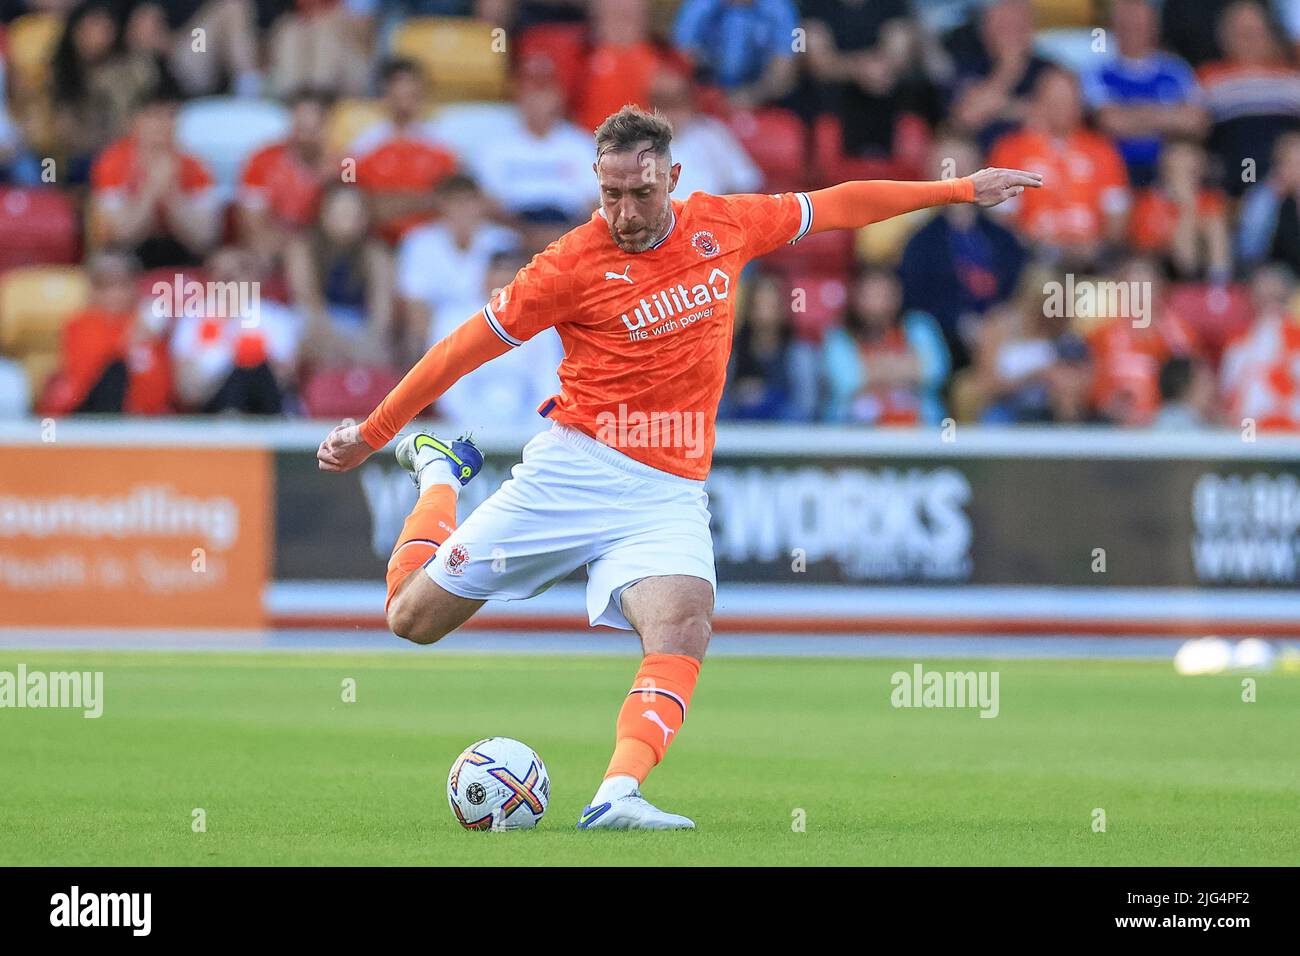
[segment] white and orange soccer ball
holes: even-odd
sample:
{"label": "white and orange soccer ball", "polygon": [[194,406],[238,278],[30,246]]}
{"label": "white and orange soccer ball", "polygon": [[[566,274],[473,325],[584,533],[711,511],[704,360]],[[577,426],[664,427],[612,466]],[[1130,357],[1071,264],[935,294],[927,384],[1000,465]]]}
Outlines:
{"label": "white and orange soccer ball", "polygon": [[538,754],[520,741],[505,737],[493,737],[475,743],[462,752],[453,764],[448,777],[447,792],[450,808],[460,825],[469,830],[508,830],[533,828],[542,817],[549,803],[550,783],[546,767]]}

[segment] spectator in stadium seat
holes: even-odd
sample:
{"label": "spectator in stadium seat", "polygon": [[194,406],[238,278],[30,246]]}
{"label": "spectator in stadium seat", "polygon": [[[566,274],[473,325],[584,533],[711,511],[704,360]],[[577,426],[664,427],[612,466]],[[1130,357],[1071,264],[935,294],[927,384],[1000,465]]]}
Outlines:
{"label": "spectator in stadium seat", "polygon": [[870,265],[859,274],[852,285],[844,327],[828,331],[823,347],[823,365],[828,397],[826,415],[827,421],[893,425],[937,424],[946,416],[942,393],[951,369],[950,353],[936,319],[924,312],[903,309],[901,287],[892,270]]}
{"label": "spectator in stadium seat", "polygon": [[1267,11],[1251,0],[1240,0],[1224,10],[1217,27],[1224,58],[1201,67],[1198,76],[1213,125],[1207,145],[1222,164],[1225,188],[1231,196],[1240,196],[1248,184],[1266,176],[1276,137],[1285,132],[1300,130],[1300,74]]}
{"label": "spectator in stadium seat", "polygon": [[793,88],[797,73],[794,55],[794,32],[799,24],[799,12],[790,0],[686,0],[679,9],[673,28],[673,44],[692,61],[700,80],[722,88],[732,105],[738,108],[751,108],[783,98]]}
{"label": "spectator in stadium seat", "polygon": [[1300,133],[1287,133],[1280,137],[1275,145],[1273,162],[1268,177],[1247,189],[1240,208],[1237,241],[1237,252],[1243,266],[1253,266],[1266,261],[1278,261],[1300,272]]}
{"label": "spectator in stadium seat", "polygon": [[650,37],[646,0],[605,0],[590,7],[590,28],[592,46],[584,67],[581,98],[576,111],[580,128],[594,131],[607,117],[629,102],[645,108],[649,104],[651,84],[661,65],[663,56]]}
{"label": "spectator in stadium seat", "polygon": [[292,305],[305,324],[302,360],[315,367],[336,367],[346,365],[392,365],[394,358],[393,254],[383,242],[371,236],[365,201],[356,188],[336,184],[323,194],[314,226],[293,236],[285,251],[285,269]]}
{"label": "spectator in stadium seat", "polygon": [[900,114],[914,112],[933,122],[939,117],[939,93],[922,68],[920,28],[910,17],[907,0],[812,0],[804,4],[808,71],[818,87],[819,111],[839,117],[845,155],[863,158],[888,158],[893,154],[895,129]]}
{"label": "spectator in stadium seat", "polygon": [[272,95],[283,98],[303,89],[338,95],[362,95],[367,91],[370,69],[366,47],[373,0],[360,4],[338,0],[299,0],[274,19],[269,31],[269,86]]}
{"label": "spectator in stadium seat", "polygon": [[1227,221],[1227,203],[1222,191],[1206,186],[1206,156],[1199,144],[1188,140],[1173,140],[1165,144],[1160,154],[1158,182],[1136,193],[1130,224],[1130,244],[1136,251],[1158,256],[1170,277],[1187,280],[1207,279],[1222,283],[1230,278],[1232,266],[1231,239]]}
{"label": "spectator in stadium seat", "polygon": [[0,55],[0,182],[21,186],[32,186],[40,184],[43,171],[40,160],[25,143],[22,129],[10,114],[5,105],[4,86],[4,58]]}
{"label": "spectator in stadium seat", "polygon": [[[301,320],[285,307],[267,299],[258,299],[255,309],[209,308],[205,307],[187,311],[177,321],[169,343],[177,394],[185,410],[206,413],[234,412],[261,415],[277,415],[284,412],[286,397],[295,380],[298,350],[302,331]],[[253,291],[251,276],[257,276],[257,263],[252,254],[238,247],[224,247],[213,253],[207,264],[210,289],[226,283],[243,283]]]}
{"label": "spectator in stadium seat", "polygon": [[67,18],[52,58],[50,74],[50,94],[54,135],[64,154],[70,183],[84,183],[95,155],[121,133],[114,125],[113,85],[108,79],[108,70],[118,38],[118,28],[114,9],[108,0],[81,4]]}
{"label": "spectator in stadium seat", "polygon": [[25,418],[32,408],[29,382],[22,364],[0,355],[0,420]]}
{"label": "spectator in stadium seat", "polygon": [[[681,71],[665,68],[656,77],[651,94],[653,106],[665,115],[673,127],[672,159],[682,167],[674,195],[681,200],[697,190],[718,195],[758,192],[763,182],[762,174],[726,124],[714,118],[697,113],[694,104],[695,91],[691,82]],[[591,146],[586,143],[586,151],[590,156]]]}
{"label": "spectator in stadium seat", "polygon": [[1043,298],[1047,281],[1060,281],[1060,276],[1038,265],[1025,271],[1015,297],[989,310],[980,327],[972,368],[953,386],[954,400],[963,409],[962,418],[974,418],[986,424],[1044,423],[1053,421],[1076,422],[1093,418],[1089,402],[1093,366],[1086,342],[1070,332],[1068,318],[1048,315]]}
{"label": "spectator in stadium seat", "polygon": [[102,81],[110,90],[109,108],[111,112],[108,117],[113,138],[123,135],[129,130],[132,117],[140,102],[157,89],[179,99],[181,88],[168,63],[171,40],[162,3],[143,2],[133,5],[125,19],[114,54],[104,69]]}
{"label": "spectator in stadium seat", "polygon": [[1199,92],[1192,69],[1179,57],[1156,49],[1158,27],[1156,10],[1149,0],[1115,0],[1111,7],[1111,25],[1118,48],[1115,57],[1103,61],[1081,77],[1087,106],[1095,112],[1099,129],[1113,139],[1124,158],[1131,181],[1138,186],[1146,186],[1155,178],[1162,139],[1173,137],[1201,138],[1207,129],[1207,117],[1198,102]]}
{"label": "spectator in stadium seat", "polygon": [[1090,402],[1104,420],[1126,427],[1141,427],[1151,422],[1160,405],[1159,372],[1165,362],[1176,356],[1192,357],[1198,352],[1195,333],[1178,315],[1167,308],[1163,300],[1163,285],[1155,262],[1141,257],[1132,257],[1114,277],[1130,289],[1147,289],[1145,315],[1139,315],[1131,298],[1129,314],[1102,317],[1087,334],[1087,342],[1095,364]]}
{"label": "spectator in stadium seat", "polygon": [[457,156],[438,140],[431,123],[424,119],[426,84],[421,68],[411,60],[395,59],[383,67],[382,78],[387,119],[364,130],[351,145],[348,158],[355,161],[356,182],[369,198],[371,219],[382,239],[394,244],[406,230],[433,217],[437,209],[433,189],[443,179],[457,169]]}
{"label": "spectator in stadium seat", "polygon": [[439,221],[410,230],[399,246],[397,260],[397,288],[405,341],[404,358],[414,361],[427,349],[432,316],[441,315],[451,302],[461,312],[463,303],[481,295],[490,263],[496,254],[518,249],[521,239],[515,231],[487,221],[487,201],[476,182],[468,176],[458,174],[450,177],[439,186],[437,196],[442,215]]}
{"label": "spectator in stadium seat", "polygon": [[[213,95],[227,89],[237,96],[255,96],[261,93],[263,84],[258,65],[258,4],[253,0],[167,0],[162,5],[172,37],[170,65],[185,94],[189,96]],[[283,9],[285,0],[269,0],[265,6],[273,13]]]}
{"label": "spectator in stadium seat", "polygon": [[[910,238],[903,250],[899,267],[904,309],[924,311],[938,320],[952,356],[954,370],[968,366],[979,320],[990,306],[1014,294],[1028,255],[1014,234],[971,203],[944,206]],[[979,168],[980,155],[971,141],[948,135],[937,139],[932,149],[933,174],[937,177],[972,174]]]}
{"label": "spectator in stadium seat", "polygon": [[1255,270],[1250,279],[1252,304],[1256,314],[1252,323],[1225,351],[1220,366],[1220,387],[1225,403],[1225,424],[1239,428],[1249,419],[1259,430],[1300,430],[1300,322],[1290,307],[1296,293],[1294,274],[1283,264],[1266,264]]}
{"label": "spectator in stadium seat", "polygon": [[130,135],[110,145],[98,156],[91,170],[93,212],[109,243],[131,249],[146,270],[164,266],[196,264],[217,241],[220,223],[220,212],[211,174],[199,160],[181,151],[175,143],[175,101],[163,90],[143,104],[134,119]]}
{"label": "spectator in stadium seat", "polygon": [[50,414],[97,413],[159,414],[171,410],[172,382],[165,338],[165,318],[159,318],[138,292],[139,264],[130,256],[113,252],[103,252],[92,256],[86,267],[91,284],[91,300],[88,306],[69,318],[62,330],[60,368],[48,387],[41,406]]}
{"label": "spectator in stadium seat", "polygon": [[1160,4],[1161,18],[1161,43],[1196,68],[1222,55],[1215,27],[1224,10],[1237,0],[1163,0]]}
{"label": "spectator in stadium seat", "polygon": [[564,118],[564,93],[550,58],[534,56],[524,63],[513,80],[515,113],[490,131],[491,149],[476,150],[464,160],[486,192],[507,215],[518,217],[552,209],[559,211],[564,221],[575,223],[588,218],[597,205],[597,192],[592,169],[593,139]]}
{"label": "spectator in stadium seat", "polygon": [[291,103],[291,126],[286,140],[263,147],[249,158],[241,175],[237,201],[242,239],[269,268],[280,256],[291,235],[310,225],[315,219],[321,193],[327,184],[338,182],[341,168],[338,158],[328,153],[325,140],[326,103],[319,95],[302,92]]}
{"label": "spectator in stadium seat", "polygon": [[988,149],[999,137],[1020,126],[1030,114],[1033,94],[1043,73],[1053,67],[1051,63],[1033,52],[1034,34],[1034,13],[1028,0],[999,0],[980,10],[975,23],[959,29],[948,38],[947,46],[954,62],[955,75],[951,85],[949,101],[949,120],[959,131],[976,138],[982,149]]}
{"label": "spectator in stadium seat", "polygon": [[1092,357],[1085,342],[1074,333],[1067,333],[1053,341],[1055,360],[1047,369],[1045,378],[1047,389],[1046,421],[1057,424],[1102,424],[1105,420],[1099,418],[1089,399],[1094,371]]}
{"label": "spectator in stadium seat", "polygon": [[[538,407],[549,397],[559,392],[560,386],[556,371],[565,353],[556,329],[549,328],[476,370],[473,376],[461,379],[439,397],[435,406],[436,417],[454,424],[457,430],[480,431],[490,426],[531,427],[537,430],[547,426],[547,420],[537,414]],[[530,258],[518,251],[503,251],[492,255],[480,286],[462,291],[463,298],[441,298],[435,308],[428,310],[429,319],[424,347],[428,348],[449,335],[469,317],[479,313],[497,291],[507,285]]]}
{"label": "spectator in stadium seat", "polygon": [[1109,245],[1121,243],[1126,234],[1130,201],[1126,171],[1119,153],[1107,138],[1084,127],[1078,84],[1072,75],[1057,68],[1042,73],[1035,88],[1032,109],[1025,127],[1000,139],[987,158],[990,166],[1016,168],[1042,173],[1049,187],[1007,201],[998,211],[1011,219],[1025,238],[1052,249],[1070,268],[1088,268],[1100,262]]}
{"label": "spectator in stadium seat", "polygon": [[1164,431],[1184,431],[1206,428],[1214,422],[1215,413],[1216,389],[1213,372],[1205,361],[1191,356],[1176,356],[1166,360],[1160,369],[1158,383],[1161,405],[1151,424],[1152,429]]}
{"label": "spectator in stadium seat", "polygon": [[798,342],[793,335],[790,291],[786,283],[773,274],[756,270],[746,278],[741,310],[737,316],[726,386],[719,413],[725,419],[779,421],[810,420],[815,412],[817,391],[816,356],[810,344]]}

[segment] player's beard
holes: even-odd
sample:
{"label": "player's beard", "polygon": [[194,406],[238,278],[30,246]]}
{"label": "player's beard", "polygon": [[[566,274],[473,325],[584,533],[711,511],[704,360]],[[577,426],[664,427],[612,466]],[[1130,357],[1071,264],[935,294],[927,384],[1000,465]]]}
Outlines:
{"label": "player's beard", "polygon": [[620,249],[628,253],[640,253],[645,251],[661,237],[671,211],[670,203],[666,201],[657,220],[649,226],[641,238],[634,242],[630,242],[619,235],[613,222],[607,222],[611,238]]}

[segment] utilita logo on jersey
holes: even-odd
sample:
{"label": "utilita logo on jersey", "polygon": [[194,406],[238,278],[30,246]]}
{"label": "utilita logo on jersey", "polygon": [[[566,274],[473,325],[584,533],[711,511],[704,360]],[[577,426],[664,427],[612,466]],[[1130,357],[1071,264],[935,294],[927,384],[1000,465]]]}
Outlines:
{"label": "utilita logo on jersey", "polygon": [[705,282],[689,287],[681,283],[655,292],[641,298],[631,314],[624,312],[620,318],[629,331],[628,341],[644,340],[677,331],[698,321],[712,316],[714,312],[713,303],[729,298],[730,276],[719,268],[714,268]]}

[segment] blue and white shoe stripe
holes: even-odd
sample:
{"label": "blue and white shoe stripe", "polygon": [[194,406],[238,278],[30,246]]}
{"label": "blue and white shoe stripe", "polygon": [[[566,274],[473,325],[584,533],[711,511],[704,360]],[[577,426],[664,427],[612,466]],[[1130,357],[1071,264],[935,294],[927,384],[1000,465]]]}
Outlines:
{"label": "blue and white shoe stripe", "polygon": [[609,802],[605,802],[596,807],[586,806],[583,811],[577,826],[580,829],[587,829],[604,815],[613,805]]}

